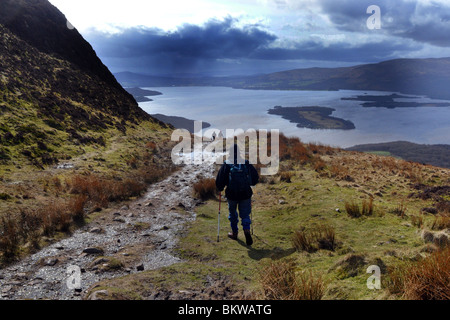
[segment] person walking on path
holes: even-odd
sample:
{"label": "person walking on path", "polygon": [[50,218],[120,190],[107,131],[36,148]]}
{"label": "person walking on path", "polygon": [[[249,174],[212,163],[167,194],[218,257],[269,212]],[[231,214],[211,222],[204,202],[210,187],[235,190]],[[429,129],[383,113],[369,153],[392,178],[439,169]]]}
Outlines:
{"label": "person walking on path", "polygon": [[253,242],[250,230],[250,226],[252,222],[250,217],[251,211],[251,199],[253,192],[251,187],[256,185],[260,179],[256,169],[247,160],[245,161],[240,157],[238,145],[234,144],[230,150],[230,155],[232,155],[233,161],[228,160],[224,162],[219,171],[216,178],[216,187],[221,193],[225,188],[225,194],[228,202],[229,216],[231,231],[227,236],[233,240],[238,240],[238,222],[240,217],[242,226],[246,240],[246,245],[251,246]]}

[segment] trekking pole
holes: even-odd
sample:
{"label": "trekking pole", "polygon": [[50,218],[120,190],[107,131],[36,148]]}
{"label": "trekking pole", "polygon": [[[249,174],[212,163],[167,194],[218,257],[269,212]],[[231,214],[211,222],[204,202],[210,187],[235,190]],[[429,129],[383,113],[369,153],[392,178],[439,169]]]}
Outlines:
{"label": "trekking pole", "polygon": [[217,242],[221,241],[220,240],[220,221],[221,205],[221,191],[219,194],[219,204],[218,221],[218,225],[217,238]]}
{"label": "trekking pole", "polygon": [[253,223],[254,225],[253,220],[253,209],[250,214],[251,224],[251,234],[254,235],[253,228]]}

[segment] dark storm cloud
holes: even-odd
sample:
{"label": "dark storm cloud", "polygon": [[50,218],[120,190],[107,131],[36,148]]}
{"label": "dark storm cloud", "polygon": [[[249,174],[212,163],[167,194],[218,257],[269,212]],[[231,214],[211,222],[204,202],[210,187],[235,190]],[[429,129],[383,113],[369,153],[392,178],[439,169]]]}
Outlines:
{"label": "dark storm cloud", "polygon": [[257,49],[270,45],[277,37],[263,30],[257,25],[235,26],[239,22],[231,17],[223,20],[212,20],[201,26],[189,24],[185,24],[179,27],[175,31],[167,32],[157,28],[134,28],[124,29],[121,33],[110,35],[97,31],[90,32],[85,36],[94,46],[99,56],[107,62],[121,57],[130,69],[133,65],[135,69],[139,67],[146,71],[150,70],[157,73],[190,72],[197,72],[201,70],[214,68],[218,60],[241,59],[251,56]]}
{"label": "dark storm cloud", "polygon": [[328,15],[337,28],[344,31],[355,32],[367,32],[366,21],[370,15],[365,12],[370,5],[378,5],[381,10],[382,28],[380,32],[389,35],[411,39],[420,42],[442,47],[450,47],[450,3],[443,4],[435,2],[425,3],[420,3],[416,1],[412,1],[398,0],[394,1],[388,0],[358,0],[360,1],[348,0],[339,1],[331,0],[319,0],[323,12]]}
{"label": "dark storm cloud", "polygon": [[217,71],[235,73],[251,68],[258,72],[263,72],[264,65],[256,66],[262,63],[286,62],[286,66],[296,60],[333,61],[337,63],[342,62],[371,62],[397,58],[399,54],[420,49],[420,45],[399,39],[382,43],[368,42],[360,44],[354,42],[350,36],[347,40],[326,45],[324,39],[317,38],[297,43],[290,42],[288,47],[284,47],[276,41],[278,37],[264,30],[258,25],[240,25],[238,20],[231,18],[223,20],[212,20],[201,26],[188,24],[183,25],[169,33],[157,28],[136,28],[124,29],[121,33],[110,35],[96,31],[89,32],[86,37],[93,45],[100,57],[117,71],[130,70],[156,74],[213,72]]}
{"label": "dark storm cloud", "polygon": [[254,25],[238,28],[233,25],[238,21],[228,18],[223,21],[212,20],[202,26],[186,24],[171,32],[165,32],[156,28],[135,28],[125,29],[122,33],[109,36],[97,32],[92,33],[87,37],[98,46],[100,54],[109,57],[139,57],[157,54],[168,58],[172,57],[176,59],[182,57],[188,59],[226,59],[241,58],[247,56],[259,48],[267,45],[277,38],[273,35],[260,29]]}
{"label": "dark storm cloud", "polygon": [[398,42],[382,43],[367,43],[355,45],[347,43],[337,43],[326,46],[319,42],[310,41],[305,43],[298,44],[296,48],[291,49],[275,48],[267,48],[256,51],[252,57],[257,59],[270,60],[314,60],[318,61],[365,62],[371,62],[391,59],[396,57],[401,52],[408,52],[412,50],[418,50],[423,46],[415,44],[407,43],[402,41]]}

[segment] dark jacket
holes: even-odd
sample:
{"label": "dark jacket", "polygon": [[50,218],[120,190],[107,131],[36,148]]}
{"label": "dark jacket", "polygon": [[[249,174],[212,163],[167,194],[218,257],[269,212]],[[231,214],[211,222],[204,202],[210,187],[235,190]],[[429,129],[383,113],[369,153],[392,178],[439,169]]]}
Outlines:
{"label": "dark jacket", "polygon": [[[216,186],[219,191],[223,191],[226,186],[228,186],[229,181],[230,165],[225,162],[220,169],[217,176],[216,181]],[[232,190],[229,190],[229,188],[226,188],[225,193],[227,199],[235,201],[240,201],[252,198],[253,192],[250,186],[245,192],[238,194]],[[246,165],[248,169],[251,180],[251,187],[257,184],[259,180],[259,176],[256,169],[246,160]]]}

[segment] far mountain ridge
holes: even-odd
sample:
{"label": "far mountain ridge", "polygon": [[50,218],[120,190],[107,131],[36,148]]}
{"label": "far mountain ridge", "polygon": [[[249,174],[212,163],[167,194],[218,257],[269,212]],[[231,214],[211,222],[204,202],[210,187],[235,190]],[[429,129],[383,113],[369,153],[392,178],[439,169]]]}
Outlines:
{"label": "far mountain ridge", "polygon": [[418,144],[406,141],[393,141],[395,142],[367,144],[358,145],[345,149],[351,151],[355,151],[377,153],[399,157],[405,160],[417,162],[445,168],[450,168],[450,145],[434,144],[436,145]]}
{"label": "far mountain ridge", "polygon": [[166,86],[225,86],[244,89],[280,90],[359,90],[400,92],[406,94],[424,95],[436,99],[450,99],[450,93],[447,85],[450,81],[450,57],[444,58],[410,59],[395,59],[377,63],[357,65],[349,67],[323,68],[318,67],[302,69],[296,69],[254,76],[217,77],[185,78],[149,76],[124,72],[114,74],[119,82],[126,86],[145,86],[149,87]]}

